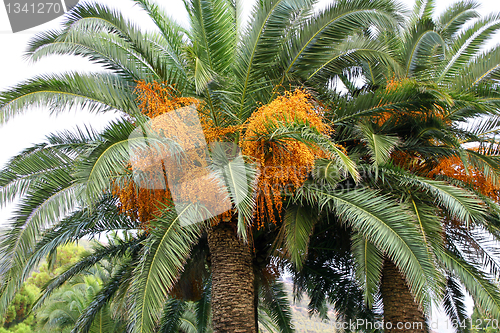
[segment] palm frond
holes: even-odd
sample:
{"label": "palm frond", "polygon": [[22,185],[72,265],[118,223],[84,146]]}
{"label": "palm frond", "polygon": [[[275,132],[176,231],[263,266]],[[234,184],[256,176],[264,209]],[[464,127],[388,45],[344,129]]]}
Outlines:
{"label": "palm frond", "polygon": [[378,178],[378,167],[388,162],[391,157],[391,154],[395,148],[400,142],[399,138],[394,136],[384,135],[375,133],[374,129],[370,125],[369,123],[358,124],[358,129],[361,135],[361,139],[367,146],[370,158],[375,168],[376,172],[375,177]]}
{"label": "palm frond", "polygon": [[[106,282],[100,291],[95,295],[90,303],[79,317],[72,330],[73,333],[86,333],[95,331],[95,326],[99,328],[98,332],[110,331],[110,327],[114,326],[112,322],[103,321],[103,312],[110,309],[105,307],[109,306],[111,300],[120,286],[128,277],[132,269],[130,265],[133,263],[129,260],[124,260],[120,266],[116,270],[110,280]],[[106,317],[106,319],[110,317],[109,313]]]}
{"label": "palm frond", "polygon": [[416,186],[422,190],[427,191],[436,198],[436,203],[446,209],[452,217],[465,223],[470,223],[484,219],[486,212],[481,200],[472,193],[464,189],[453,186],[441,181],[433,180],[422,177],[416,176],[401,170],[396,173],[392,172],[387,167],[383,167],[388,171],[398,178],[402,186]]}
{"label": "palm frond", "polygon": [[132,92],[135,88],[135,83],[128,82],[114,74],[87,74],[67,73],[58,75],[42,75],[26,81],[0,94],[0,122],[4,123],[16,115],[23,114],[29,107],[40,106],[48,108],[53,114],[77,107],[84,108],[90,112],[105,112],[119,110],[133,115],[139,112]]}
{"label": "palm frond", "polygon": [[[500,49],[498,46],[479,55],[470,61],[463,69],[460,73],[461,78],[456,80],[455,87],[467,90],[473,90],[473,89],[486,81],[496,83],[500,78],[500,68],[499,64],[500,60]],[[497,93],[494,86],[492,87],[488,87],[490,91]],[[485,91],[477,89],[474,91],[482,94],[483,96]],[[486,95],[486,97],[498,96],[496,95],[490,96]]]}
{"label": "palm frond", "polygon": [[433,13],[435,6],[435,1],[433,0],[417,0],[414,5],[412,14],[411,18],[411,22],[422,19],[426,19],[430,18]]}
{"label": "palm frond", "polygon": [[36,183],[42,179],[46,173],[52,173],[56,174],[58,169],[62,169],[61,165],[72,163],[73,158],[64,151],[60,152],[58,148],[46,143],[43,143],[24,150],[19,154],[11,159],[0,172],[0,206],[3,206],[14,201],[17,198],[26,195],[29,190],[33,190]]}
{"label": "palm frond", "polygon": [[134,332],[152,332],[160,320],[158,310],[162,308],[168,292],[178,277],[194,243],[199,236],[202,226],[199,222],[180,226],[180,218],[196,221],[200,221],[198,209],[194,205],[190,205],[177,214],[169,208],[163,209],[163,215],[152,222],[153,230],[144,247],[142,258],[135,271],[136,278],[132,285],[133,293],[132,297],[133,301],[130,310],[130,319]]}
{"label": "palm frond", "polygon": [[310,125],[308,121],[304,121],[297,119],[292,120],[286,120],[282,122],[270,122],[265,125],[266,130],[262,133],[258,132],[254,132],[252,139],[257,140],[264,140],[268,142],[274,142],[285,147],[287,141],[294,140],[303,143],[311,149],[315,149],[319,148],[328,154],[328,158],[332,160],[336,163],[336,167],[344,174],[349,174],[355,181],[359,181],[359,173],[356,168],[356,165],[343,150],[333,143],[331,139]]}
{"label": "palm frond", "polygon": [[[445,296],[443,300],[443,306],[446,313],[451,320],[462,323],[469,320],[467,310],[465,295],[463,292],[463,288],[454,276],[447,276],[447,282]],[[457,325],[456,329],[457,329],[459,333],[466,332],[461,326],[462,325]]]}
{"label": "palm frond", "polygon": [[260,295],[261,293],[262,306],[268,309],[268,312],[272,320],[281,333],[289,333],[293,332],[292,315],[291,309],[289,303],[288,296],[285,290],[283,282],[276,281],[269,285],[262,285]]}
{"label": "palm frond", "polygon": [[412,37],[418,37],[414,42],[410,51],[406,64],[406,77],[416,77],[425,80],[429,77],[433,70],[433,66],[444,58],[445,47],[445,43],[439,34],[432,30],[428,30],[418,35],[412,34]]}
{"label": "palm frond", "polygon": [[438,28],[440,33],[444,40],[450,42],[455,35],[463,28],[466,23],[480,16],[477,10],[480,4],[476,1],[472,0],[467,1],[460,1],[453,4],[446,8],[439,16],[437,20],[438,24]]}
{"label": "palm frond", "polygon": [[[316,56],[314,67],[303,64],[302,68],[297,66],[296,75],[304,78],[308,84],[319,85],[328,85],[333,78],[344,76],[347,70],[355,68],[364,63],[376,64],[392,71],[397,71],[400,67],[398,63],[394,60],[394,56],[386,44],[373,39],[369,39],[364,36],[353,36],[338,44],[333,50],[331,49],[320,57]],[[346,76],[352,81],[357,80],[364,80],[363,76],[357,75]]]}
{"label": "palm frond", "polygon": [[353,237],[352,246],[353,255],[356,261],[356,273],[358,280],[363,284],[364,298],[367,306],[370,307],[374,304],[374,296],[377,294],[382,274],[382,269],[384,257],[382,253],[359,233],[355,233]]}
{"label": "palm frond", "polygon": [[50,281],[48,283],[44,288],[43,292],[37,301],[34,306],[35,309],[43,304],[48,297],[58,288],[71,279],[92,267],[97,263],[104,259],[119,258],[124,257],[131,253],[137,253],[142,247],[142,243],[146,238],[144,234],[136,238],[134,238],[128,241],[119,241],[115,244],[111,244],[106,246],[102,245],[98,245],[91,253],[83,258],[72,266],[71,266],[64,272]]}
{"label": "palm frond", "polygon": [[0,297],[0,312],[5,311],[14,294],[21,286],[31,271],[24,270],[26,262],[43,230],[58,222],[78,207],[81,186],[73,183],[73,179],[69,173],[72,169],[58,169],[48,172],[39,177],[33,186],[29,189],[16,209],[10,225],[3,230],[0,240],[0,247],[4,256],[0,259],[0,270],[2,274],[2,282],[4,289]]}
{"label": "palm frond", "polygon": [[78,182],[86,185],[85,191],[87,200],[90,202],[100,197],[103,192],[110,189],[113,183],[113,179],[123,174],[131,159],[131,150],[134,143],[145,144],[146,140],[144,137],[130,138],[136,128],[133,124],[125,120],[113,122],[104,130],[99,141],[96,142],[95,147],[79,164],[76,176]]}
{"label": "palm frond", "polygon": [[182,315],[186,310],[186,302],[182,300],[171,298],[166,301],[163,308],[163,312],[159,327],[156,332],[161,333],[174,333],[179,332],[179,328]]}
{"label": "palm frond", "polygon": [[284,240],[284,247],[291,259],[292,263],[296,265],[297,269],[301,268],[303,263],[306,258],[307,254],[310,237],[313,231],[314,225],[318,219],[318,217],[311,208],[304,206],[295,205],[288,207],[283,218]]}
{"label": "palm frond", "polygon": [[[184,36],[187,34],[186,30],[182,27],[174,20],[171,17],[168,13],[163,11],[160,6],[155,3],[148,0],[133,0],[137,3],[147,12],[149,16],[158,28],[169,45],[176,48],[171,48],[174,50],[178,50],[184,45],[183,40]],[[175,58],[179,59],[181,58],[181,54],[177,54]]]}
{"label": "palm frond", "polygon": [[123,230],[133,230],[138,228],[138,222],[123,214],[118,211],[116,198],[109,196],[104,196],[95,206],[93,210],[81,209],[76,211],[51,228],[44,231],[42,237],[38,240],[30,257],[25,266],[25,272],[28,267],[32,267],[58,247],[73,242],[75,242],[85,237],[91,239],[102,233]]}
{"label": "palm frond", "polygon": [[[284,69],[278,84],[283,84],[286,78],[293,73],[304,73],[300,76],[311,78],[323,68],[327,68],[332,73],[339,73],[331,69],[342,67],[333,65],[335,59],[350,58],[355,59],[354,55],[358,53],[358,59],[363,50],[367,51],[365,57],[369,57],[371,49],[375,55],[380,49],[374,44],[369,44],[369,40],[359,40],[355,42],[347,40],[361,30],[371,26],[380,30],[387,29],[397,24],[399,7],[392,1],[376,1],[372,2],[360,1],[339,1],[330,5],[320,12],[304,19],[303,22],[296,22],[298,38],[291,38],[290,42],[284,45],[279,65]],[[335,48],[330,47],[337,44]]]}
{"label": "palm frond", "polygon": [[392,259],[405,275],[411,289],[417,300],[425,306],[429,299],[429,290],[438,290],[434,279],[439,280],[439,275],[430,259],[421,235],[418,231],[410,222],[411,218],[404,206],[398,204],[388,197],[381,195],[376,191],[365,188],[347,192],[333,189],[318,188],[311,184],[307,184],[297,191],[298,196],[311,205],[334,212],[341,221],[357,230],[379,249]]}
{"label": "palm frond", "polygon": [[229,150],[238,151],[238,147],[225,145],[216,143],[211,145],[212,167],[213,174],[217,179],[221,181],[222,188],[226,189],[230,199],[235,208],[238,213],[238,234],[246,243],[247,239],[247,232],[254,217],[255,205],[255,197],[254,193],[256,185],[258,179],[259,171],[255,165],[244,160],[243,156],[239,155],[233,158],[228,153]]}
{"label": "palm frond", "polygon": [[459,257],[451,251],[447,251],[438,254],[440,260],[448,270],[452,272],[455,276],[459,277],[461,281],[469,293],[474,299],[475,303],[480,309],[496,318],[500,316],[500,293],[497,286],[490,282],[487,276],[479,270]]}
{"label": "palm frond", "polygon": [[478,19],[476,23],[457,36],[447,56],[447,62],[438,78],[438,82],[445,82],[450,81],[450,77],[457,75],[463,67],[469,63],[473,58],[500,28],[500,15],[491,14],[481,19]]}
{"label": "palm frond", "polygon": [[363,117],[373,117],[380,116],[385,113],[394,114],[411,110],[425,114],[430,110],[434,109],[436,105],[446,105],[450,99],[446,94],[429,85],[423,84],[414,80],[407,80],[394,89],[380,89],[374,92],[363,93],[354,98],[349,97],[335,100],[331,108],[332,114],[328,114],[335,124],[348,124],[354,120],[358,120]]}
{"label": "palm frond", "polygon": [[287,27],[289,27],[296,13],[301,11],[305,7],[310,6],[311,0],[266,0],[256,2],[251,14],[252,19],[241,35],[242,40],[238,41],[242,47],[236,55],[234,69],[236,77],[235,87],[239,97],[236,102],[239,110],[236,113],[241,122],[248,118],[255,107],[255,103],[259,101],[266,102],[270,99],[274,85],[266,77],[262,70],[275,61],[277,50],[275,46],[280,43],[285,34]]}
{"label": "palm frond", "polygon": [[[219,75],[227,74],[230,67],[234,60],[234,55],[236,40],[235,13],[229,1],[223,0],[219,0],[208,2],[199,0],[185,1],[187,12],[189,13],[191,24],[190,36],[193,43],[193,49],[194,53],[210,70]],[[202,86],[200,90],[206,89]]]}
{"label": "palm frond", "polygon": [[366,308],[363,298],[364,292],[356,278],[354,269],[356,264],[351,251],[351,228],[346,228],[339,224],[335,214],[331,215],[317,223],[314,233],[311,238],[308,255],[301,270],[297,271],[294,265],[287,266],[293,277],[294,287],[294,297],[299,300],[304,292],[310,299],[308,306],[310,314],[317,314],[324,319],[328,318],[326,304],[327,302],[332,305],[337,315],[338,320],[347,321],[362,318],[369,320],[374,320],[376,311],[381,307],[374,303],[372,309]]}
{"label": "palm frond", "polygon": [[198,328],[197,333],[204,333],[209,332],[209,328],[211,315],[211,286],[212,288],[211,278],[205,282],[202,297],[196,302],[195,307]]}

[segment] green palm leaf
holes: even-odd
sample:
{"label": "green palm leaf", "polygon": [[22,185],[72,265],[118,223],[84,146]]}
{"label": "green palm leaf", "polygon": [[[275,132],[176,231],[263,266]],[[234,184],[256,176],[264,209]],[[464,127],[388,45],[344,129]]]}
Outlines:
{"label": "green palm leaf", "polygon": [[100,291],[95,295],[90,303],[83,311],[76,322],[71,332],[80,333],[94,332],[99,333],[109,332],[113,330],[114,322],[110,320],[111,316],[109,308],[110,301],[113,297],[120,286],[126,279],[130,277],[131,267],[132,261],[124,261],[116,270],[110,280],[105,283]]}
{"label": "green palm leaf", "polygon": [[137,253],[142,247],[142,243],[146,239],[145,235],[138,236],[140,237],[124,241],[120,240],[115,244],[111,244],[106,246],[102,245],[98,245],[92,252],[70,267],[63,273],[53,279],[45,286],[42,294],[35,304],[34,308],[41,306],[52,293],[74,277],[89,269],[104,259],[122,258],[131,253]]}
{"label": "green palm leaf", "polygon": [[190,253],[190,249],[200,235],[201,227],[199,223],[190,224],[180,227],[179,218],[199,221],[199,213],[196,207],[189,205],[177,215],[172,210],[165,210],[162,216],[152,223],[155,228],[145,244],[141,262],[137,266],[134,273],[137,277],[132,284],[134,302],[130,310],[130,317],[134,325],[134,332],[152,332],[158,323],[159,319],[159,310],[167,298],[167,294],[181,271],[184,264]]}
{"label": "green palm leaf", "polygon": [[157,332],[162,333],[172,333],[179,332],[179,328],[182,315],[186,310],[186,305],[185,301],[180,300],[172,298],[166,301],[163,310],[163,314],[161,319],[159,328]]}
{"label": "green palm leaf", "polygon": [[481,200],[472,193],[460,188],[453,186],[441,181],[433,180],[413,175],[409,173],[405,173],[399,170],[398,175],[394,174],[399,180],[401,185],[406,186],[415,186],[421,189],[429,192],[432,196],[436,198],[436,203],[446,209],[452,217],[467,224],[475,221],[480,222],[485,218],[486,212],[482,204]]}
{"label": "green palm leaf", "polygon": [[260,293],[262,300],[262,306],[267,309],[272,320],[281,333],[289,333],[294,332],[292,321],[292,314],[289,303],[287,294],[283,283],[278,281],[277,281],[269,285],[262,285]]}
{"label": "green palm leaf", "polygon": [[0,94],[0,122],[4,123],[14,116],[25,112],[29,106],[45,106],[52,112],[60,112],[65,109],[78,107],[85,108],[90,112],[104,112],[118,110],[132,114],[139,113],[134,97],[131,93],[136,86],[114,74],[108,74],[100,73],[96,75],[88,74],[67,73],[59,75],[45,75],[34,78],[16,86],[11,89]]}
{"label": "green palm leaf", "polygon": [[448,251],[438,254],[439,258],[446,268],[461,278],[461,281],[467,290],[473,297],[477,306],[486,313],[488,313],[494,317],[500,317],[500,294],[497,287],[489,281],[485,274],[470,264],[458,257],[452,251]]}
{"label": "green palm leaf", "polygon": [[416,298],[425,306],[429,296],[429,289],[438,290],[433,279],[440,277],[430,259],[426,248],[423,244],[422,236],[410,222],[411,216],[406,213],[407,208],[398,204],[389,198],[381,195],[377,192],[369,189],[362,189],[346,192],[316,188],[311,183],[300,188],[297,195],[310,204],[334,212],[342,221],[365,235],[366,239],[372,243],[392,259],[405,275],[412,291]]}
{"label": "green palm leaf", "polygon": [[353,237],[352,248],[353,255],[356,260],[356,272],[358,280],[363,283],[364,298],[367,306],[371,307],[374,303],[374,295],[377,294],[382,274],[382,269],[384,258],[382,253],[372,244],[360,234],[356,233]]}
{"label": "green palm leaf", "polygon": [[307,254],[310,237],[313,231],[314,225],[317,221],[318,217],[310,207],[294,205],[287,208],[283,221],[284,237],[285,249],[289,255],[292,262],[296,265],[297,269],[301,268],[303,263],[306,258]]}
{"label": "green palm leaf", "polygon": [[485,44],[500,28],[500,16],[493,14],[478,20],[474,25],[463,32],[456,38],[447,57],[447,62],[438,78],[438,82],[445,81],[443,82],[449,81],[449,77],[457,75],[463,66],[469,63]]}

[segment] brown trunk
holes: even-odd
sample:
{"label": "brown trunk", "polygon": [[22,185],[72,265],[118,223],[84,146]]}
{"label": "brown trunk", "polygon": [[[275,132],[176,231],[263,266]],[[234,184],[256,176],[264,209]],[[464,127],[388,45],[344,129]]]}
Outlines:
{"label": "brown trunk", "polygon": [[211,257],[212,287],[212,295],[211,300],[213,329],[213,333],[232,333],[236,332],[247,333],[256,333],[254,303],[254,274],[252,262],[252,254],[249,245],[240,240],[237,236],[234,227],[231,223],[220,223],[208,232],[208,241]]}
{"label": "brown trunk", "polygon": [[419,305],[415,302],[414,298],[409,289],[404,278],[398,269],[392,261],[385,259],[382,274],[381,291],[384,308],[384,325],[386,333],[401,333],[405,332],[418,333],[427,333],[428,331],[425,317]]}

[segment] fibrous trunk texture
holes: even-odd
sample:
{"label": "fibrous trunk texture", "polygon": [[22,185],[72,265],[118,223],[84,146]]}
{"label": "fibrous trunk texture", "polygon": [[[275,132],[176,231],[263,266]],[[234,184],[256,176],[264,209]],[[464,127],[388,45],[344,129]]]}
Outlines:
{"label": "fibrous trunk texture", "polygon": [[383,300],[384,312],[384,327],[386,333],[401,333],[405,332],[420,333],[428,333],[428,328],[426,323],[426,319],[420,307],[416,302],[407,285],[405,279],[396,266],[392,261],[385,259],[382,274],[381,292]]}
{"label": "fibrous trunk texture", "polygon": [[212,280],[212,296],[211,300],[213,321],[213,333],[228,333],[241,332],[256,333],[254,302],[254,272],[252,262],[252,254],[249,245],[239,239],[232,224],[222,222],[212,228],[208,233],[208,243],[210,248]]}

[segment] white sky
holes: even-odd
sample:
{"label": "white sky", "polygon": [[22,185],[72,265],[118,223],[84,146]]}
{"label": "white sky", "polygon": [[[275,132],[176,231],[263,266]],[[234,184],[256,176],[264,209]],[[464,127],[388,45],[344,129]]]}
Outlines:
{"label": "white sky", "polygon": [[[5,7],[0,4],[0,44],[3,48],[0,52],[0,91],[25,79],[44,73],[62,72],[71,70],[92,69],[85,60],[66,57],[55,57],[41,61],[35,64],[31,64],[24,60],[22,56],[29,39],[39,32],[49,29],[57,28],[61,20],[57,19],[29,30],[12,34]],[[80,110],[54,117],[40,109],[31,109],[26,115],[20,116],[5,125],[0,125],[0,167],[4,166],[8,159],[30,145],[41,141],[49,133],[65,129],[73,129],[76,125],[89,124],[98,129],[103,126],[114,116],[110,115],[90,115]],[[134,21],[143,25],[149,25],[145,15],[140,13],[140,9],[134,6],[129,0],[100,0],[98,1],[124,10],[129,16],[133,16]],[[185,20],[186,14],[181,0],[169,0],[161,2],[171,16],[181,21]],[[494,12],[500,12],[500,0],[479,0],[482,4],[480,11],[484,15]],[[0,209],[0,225],[4,224],[10,214],[10,207]],[[440,325],[438,332],[442,333],[453,332],[447,329],[442,316],[436,315],[433,320],[439,319]],[[437,0],[437,10],[440,11],[455,1],[451,0]],[[415,0],[402,0],[410,9]]]}

